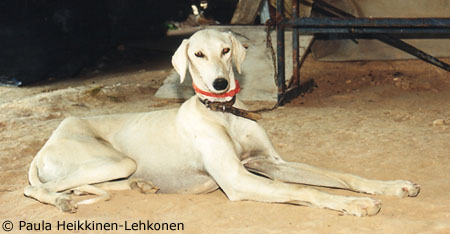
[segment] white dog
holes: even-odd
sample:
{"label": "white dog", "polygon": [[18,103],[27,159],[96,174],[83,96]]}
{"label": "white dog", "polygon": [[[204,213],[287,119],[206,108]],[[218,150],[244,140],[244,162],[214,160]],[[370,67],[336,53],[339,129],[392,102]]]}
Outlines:
{"label": "white dog", "polygon": [[[86,204],[109,199],[108,190],[136,188],[143,192],[182,193],[207,193],[221,188],[231,201],[250,200],[264,202],[289,203],[330,209],[357,216],[374,215],[380,210],[381,204],[378,200],[365,197],[353,197],[333,195],[310,188],[306,188],[296,184],[305,184],[345,189],[371,194],[395,195],[399,197],[416,196],[419,192],[419,186],[408,181],[385,181],[369,180],[353,175],[335,172],[297,163],[284,161],[277,153],[262,127],[255,120],[259,115],[243,110],[243,106],[235,97],[240,85],[234,77],[232,60],[239,72],[246,53],[245,48],[232,34],[211,30],[204,30],[196,33],[188,40],[184,40],[173,56],[172,62],[182,81],[189,69],[197,95],[184,102],[179,109],[164,110],[147,113],[127,114],[81,118],[67,118],[59,126],[31,163],[29,174],[30,187],[25,188],[25,195],[55,206],[66,212],[75,212],[78,204]],[[76,194],[94,194],[99,196],[76,203],[69,195],[70,191]]]}

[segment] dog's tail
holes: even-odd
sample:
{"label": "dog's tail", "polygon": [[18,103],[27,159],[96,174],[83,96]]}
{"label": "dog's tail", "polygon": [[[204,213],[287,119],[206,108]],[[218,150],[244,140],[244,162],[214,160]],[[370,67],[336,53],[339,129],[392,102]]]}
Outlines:
{"label": "dog's tail", "polygon": [[39,179],[38,170],[38,169],[36,165],[36,157],[32,162],[30,166],[28,174],[28,178],[30,185],[34,186],[38,185],[43,184],[41,180]]}

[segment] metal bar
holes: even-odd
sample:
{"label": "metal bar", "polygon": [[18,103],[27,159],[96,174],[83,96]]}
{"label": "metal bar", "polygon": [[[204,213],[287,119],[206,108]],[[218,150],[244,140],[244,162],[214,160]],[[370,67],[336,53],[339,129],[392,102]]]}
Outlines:
{"label": "metal bar", "polygon": [[[309,29],[305,29],[306,33],[310,34],[319,33],[345,33],[349,30],[354,32],[352,33],[387,33],[410,34],[443,34],[450,33],[450,24],[449,27],[445,28],[437,27],[439,28],[377,28],[369,28],[371,29],[364,28],[360,29],[356,29],[352,27],[344,28],[340,28],[328,27],[324,29],[320,28]],[[357,17],[353,15],[335,7],[321,0],[316,0],[312,3],[301,0],[305,4],[309,4],[321,13],[329,17],[340,18],[345,18],[356,19]],[[420,38],[423,38],[423,35],[420,35]]]}
{"label": "metal bar", "polygon": [[[438,59],[415,47],[410,45],[399,39],[387,34],[368,34],[369,37],[377,39],[382,42],[396,48],[401,50],[422,60],[450,72],[450,65]],[[341,10],[324,2],[321,0],[315,0],[313,4],[316,9],[320,9],[322,13],[324,13],[329,16],[336,17],[343,17],[356,18],[356,16]],[[439,27],[438,29],[442,31]]]}
{"label": "metal bar", "polygon": [[281,24],[285,24],[285,26],[296,27],[350,27],[354,28],[367,27],[375,27],[382,28],[386,27],[413,28],[427,28],[431,27],[438,28],[450,28],[450,18],[334,18],[320,18],[315,17],[311,18],[299,18],[295,20],[291,20],[284,22],[280,22]]}
{"label": "metal bar", "polygon": [[[401,35],[396,35],[396,38],[438,38],[436,37],[445,38],[450,38],[450,29],[442,28],[376,28],[361,28],[355,29],[351,27],[345,28],[337,28],[329,27],[327,28],[307,28],[302,30],[306,34],[329,34],[333,33],[337,34],[346,33],[350,32],[363,34],[376,33],[403,34]],[[314,7],[317,12],[328,17],[338,17],[357,18],[350,14],[319,0],[315,0],[313,6],[312,3],[302,1],[303,3],[310,4]],[[449,34],[446,37],[445,34]],[[417,35],[410,35],[415,34]]]}
{"label": "metal bar", "polygon": [[[299,61],[299,39],[298,28],[293,28],[292,37],[292,46],[293,66],[293,73],[292,77],[288,86],[288,88],[297,87],[298,87],[300,82]],[[293,0],[292,3],[292,14],[293,20],[297,20],[299,15],[299,0]]]}
{"label": "metal bar", "polygon": [[[298,33],[307,34],[340,34],[356,36],[363,35],[379,40],[387,44],[402,50],[427,62],[442,68],[450,72],[450,65],[449,65],[402,41],[399,38],[404,35],[408,35],[408,38],[422,38],[425,34],[443,37],[450,38],[450,18],[358,18],[335,7],[319,0],[313,3],[302,0],[302,3],[319,6],[322,12],[334,17],[330,18],[299,18],[298,15],[299,0],[293,0],[293,14],[291,20],[286,20],[284,13],[284,0],[276,0],[277,9],[276,14],[277,46],[277,69],[278,101],[277,105],[283,105],[285,100],[285,96],[291,96],[287,94],[298,95],[297,89],[300,85],[299,68],[299,49]],[[287,27],[293,28],[293,76],[287,91],[286,89],[285,78],[285,51],[284,34]],[[389,35],[394,33],[396,37]]]}
{"label": "metal bar", "polygon": [[435,38],[439,35],[443,37],[450,37],[450,28],[383,28],[356,28],[349,26],[347,27],[342,27],[338,28],[332,27],[312,27],[304,28],[302,27],[298,28],[298,32],[302,34],[310,35],[317,34],[344,34],[348,33],[357,34],[395,34],[400,37],[404,36],[410,38],[414,38],[415,33],[417,38],[423,38],[424,34],[435,34]]}
{"label": "metal bar", "polygon": [[449,72],[450,72],[450,65],[416,48],[400,40],[393,38],[392,38],[387,35],[382,34],[378,35],[374,35],[374,37],[383,42],[389,45],[401,50],[418,58],[424,61],[434,65],[443,69]]}
{"label": "metal bar", "polygon": [[286,89],[285,84],[285,27],[283,23],[285,17],[284,12],[284,0],[277,0],[276,5],[277,5],[276,18],[277,25],[276,23],[277,39],[277,56],[278,86],[278,92],[277,96],[278,100],[282,106],[283,103],[281,103]]}

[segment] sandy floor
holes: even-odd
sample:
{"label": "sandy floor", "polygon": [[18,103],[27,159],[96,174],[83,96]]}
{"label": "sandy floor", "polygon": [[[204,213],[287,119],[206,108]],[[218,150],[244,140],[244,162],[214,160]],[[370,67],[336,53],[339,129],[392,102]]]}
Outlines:
{"label": "sandy floor", "polygon": [[[22,88],[0,87],[0,223],[10,219],[14,225],[14,231],[18,231],[19,221],[51,223],[55,234],[57,221],[134,222],[140,220],[154,222],[183,222],[185,233],[450,233],[450,74],[418,61],[385,62],[321,63],[308,59],[303,68],[302,77],[306,79],[314,78],[318,84],[318,89],[274,111],[266,113],[260,123],[265,127],[275,146],[286,159],[351,173],[374,179],[407,179],[422,185],[422,191],[417,198],[400,198],[377,196],[384,203],[381,212],[377,216],[361,218],[341,215],[334,211],[290,205],[249,202],[230,202],[220,190],[204,195],[146,195],[133,191],[112,192],[112,200],[87,206],[80,206],[76,214],[61,213],[54,207],[41,204],[22,195],[23,189],[27,184],[27,170],[31,160],[63,118],[70,116],[88,116],[104,114],[147,111],[178,106],[178,101],[156,100],[153,95],[171,69],[169,55],[162,58],[124,69],[88,72],[73,80],[50,82],[37,86]],[[360,196],[369,196],[350,192],[320,188],[331,193]],[[267,105],[267,103],[248,103],[253,110]]]}

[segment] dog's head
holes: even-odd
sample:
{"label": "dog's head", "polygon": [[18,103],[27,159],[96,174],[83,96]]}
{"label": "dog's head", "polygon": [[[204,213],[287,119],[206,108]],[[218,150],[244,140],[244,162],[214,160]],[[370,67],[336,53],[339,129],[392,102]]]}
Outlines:
{"label": "dog's head", "polygon": [[184,40],[175,53],[172,58],[172,63],[175,69],[180,74],[180,82],[183,82],[188,68],[195,86],[200,89],[209,93],[216,94],[223,94],[236,88],[232,62],[233,61],[238,72],[241,73],[241,65],[245,58],[246,52],[244,46],[231,33],[221,32],[214,30],[203,30],[196,33],[189,38]]}

